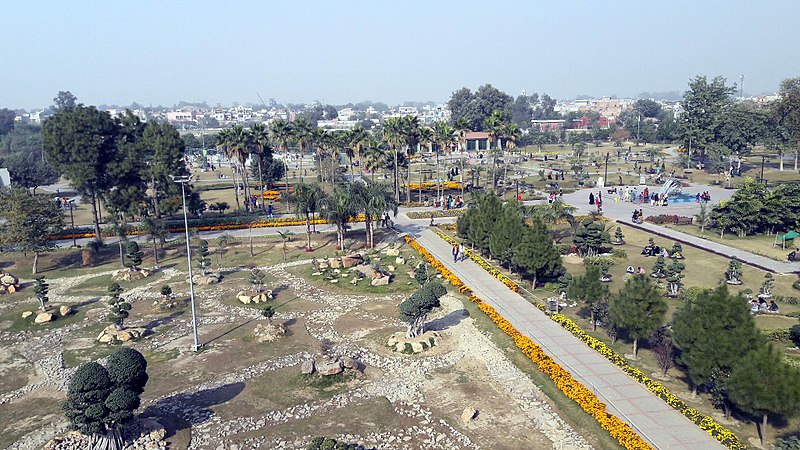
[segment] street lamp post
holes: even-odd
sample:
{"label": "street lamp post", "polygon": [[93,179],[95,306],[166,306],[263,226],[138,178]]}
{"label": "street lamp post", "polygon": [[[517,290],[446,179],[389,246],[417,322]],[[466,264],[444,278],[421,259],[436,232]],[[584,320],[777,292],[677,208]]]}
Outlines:
{"label": "street lamp post", "polygon": [[766,184],[764,181],[764,169],[765,161],[767,158],[767,156],[766,155],[762,155],[761,173],[760,178],[760,182],[764,184]]}
{"label": "street lamp post", "polygon": [[610,154],[608,151],[605,157],[605,163],[604,176],[603,181],[605,186],[607,183],[607,177],[608,165]]}
{"label": "street lamp post", "polygon": [[180,184],[182,193],[186,243],[189,279],[191,309],[192,317],[193,339],[193,345],[192,350],[196,352],[200,347],[198,330],[197,325],[197,321],[193,283],[192,264],[190,242],[189,238],[187,209],[185,195],[185,184],[189,182],[191,177],[189,176],[173,176],[173,181]]}
{"label": "street lamp post", "polygon": [[70,199],[68,203],[70,212],[70,216],[72,233],[73,247],[77,248],[76,238],[75,233],[74,217],[73,213],[74,203],[74,199]]}

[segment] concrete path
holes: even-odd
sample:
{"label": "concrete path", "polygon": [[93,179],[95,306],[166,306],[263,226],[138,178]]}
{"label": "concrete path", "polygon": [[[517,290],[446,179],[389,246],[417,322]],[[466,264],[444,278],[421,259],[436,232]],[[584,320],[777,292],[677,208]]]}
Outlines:
{"label": "concrete path", "polygon": [[[692,202],[686,203],[676,203],[665,206],[651,206],[647,204],[636,204],[628,202],[614,202],[614,194],[608,194],[606,189],[593,188],[580,190],[563,196],[564,201],[579,208],[576,214],[586,214],[597,207],[588,204],[588,196],[591,191],[596,195],[599,190],[603,192],[603,215],[617,221],[636,228],[713,253],[730,258],[735,256],[742,262],[760,269],[779,274],[788,274],[800,271],[800,263],[796,262],[780,261],[698,237],[676,230],[646,222],[639,224],[633,224],[631,218],[634,209],[642,209],[644,216],[656,216],[660,214],[666,214],[692,217],[700,210],[700,204]],[[711,194],[712,198],[709,208],[722,200],[729,199],[735,191],[714,187],[698,185],[690,188],[684,188],[685,193],[695,194],[699,192],[707,191]],[[641,192],[645,186],[637,186],[637,192]],[[661,189],[657,186],[652,186],[650,190]]]}
{"label": "concrete path", "polygon": [[519,295],[508,288],[471,260],[453,263],[450,245],[418,221],[413,222],[402,216],[397,221],[398,227],[409,233],[423,246],[441,261],[482,299],[492,306],[518,330],[532,339],[579,381],[594,391],[600,400],[606,403],[609,412],[628,423],[656,449],[722,449],[726,448],[713,438],[606,359],[549,318],[541,311]]}

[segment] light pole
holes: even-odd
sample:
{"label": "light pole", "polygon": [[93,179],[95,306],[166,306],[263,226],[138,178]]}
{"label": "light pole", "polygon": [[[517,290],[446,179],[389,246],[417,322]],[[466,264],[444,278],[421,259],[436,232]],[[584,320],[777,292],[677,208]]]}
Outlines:
{"label": "light pole", "polygon": [[188,267],[190,294],[190,298],[192,317],[193,339],[193,345],[192,350],[196,352],[200,347],[197,325],[197,320],[195,302],[193,283],[192,264],[190,243],[188,229],[188,222],[187,209],[185,195],[185,184],[189,182],[191,178],[190,176],[172,176],[173,181],[181,185],[184,217]]}
{"label": "light pole", "polygon": [[610,152],[607,152],[606,156],[605,157],[605,165],[604,176],[603,180],[605,186],[607,182],[607,181],[608,161],[609,163]]}
{"label": "light pole", "polygon": [[762,155],[761,173],[760,178],[760,182],[764,184],[766,184],[764,181],[764,169],[765,161],[767,158],[767,156],[766,155]]}
{"label": "light pole", "polygon": [[638,148],[640,141],[640,128],[641,114],[638,110],[637,112],[638,113],[637,128],[637,138],[636,145]]}
{"label": "light pole", "polygon": [[77,248],[77,246],[75,234],[74,229],[75,229],[74,222],[73,208],[74,206],[74,199],[70,199],[68,203],[70,212],[70,216],[72,232],[73,247]]}

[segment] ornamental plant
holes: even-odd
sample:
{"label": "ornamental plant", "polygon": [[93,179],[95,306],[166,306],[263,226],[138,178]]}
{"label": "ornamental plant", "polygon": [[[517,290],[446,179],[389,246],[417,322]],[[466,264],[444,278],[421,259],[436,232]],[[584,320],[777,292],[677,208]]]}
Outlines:
{"label": "ornamental plant", "polygon": [[417,291],[399,305],[400,311],[400,319],[408,323],[406,337],[411,338],[416,337],[424,333],[424,327],[427,316],[432,310],[440,305],[439,300],[446,292],[446,288],[439,282],[433,281],[425,284]]}
{"label": "ornamental plant", "polygon": [[120,297],[121,293],[125,291],[117,282],[110,284],[107,290],[110,296],[108,303],[110,310],[108,317],[108,320],[122,328],[125,318],[129,317],[129,312],[132,305]]}
{"label": "ornamental plant", "polygon": [[666,266],[664,257],[660,254],[657,258],[655,263],[652,269],[651,275],[653,278],[662,279],[666,277]]}
{"label": "ornamental plant", "polygon": [[615,231],[614,238],[614,243],[620,245],[625,243],[624,239],[624,235],[621,229],[621,227],[617,227]]}
{"label": "ornamental plant", "polygon": [[198,246],[199,264],[202,276],[204,276],[207,274],[208,270],[212,263],[210,256],[209,246],[209,242],[201,238],[198,242]]}
{"label": "ornamental plant", "polygon": [[138,243],[134,241],[130,241],[127,245],[126,250],[126,255],[129,267],[134,270],[138,270],[142,263],[143,258],[144,254],[140,249]]}
{"label": "ornamental plant", "polygon": [[742,274],[742,266],[740,261],[734,256],[730,261],[727,270],[725,274],[726,278],[726,282],[729,284],[738,285],[742,284],[741,278]]}
{"label": "ornamental plant", "polygon": [[633,359],[638,356],[638,340],[652,335],[653,331],[662,324],[668,306],[656,289],[655,283],[645,276],[635,276],[628,279],[624,287],[614,296],[609,304],[609,313],[613,322],[621,328],[627,331],[628,335],[633,341]]}
{"label": "ornamental plant", "polygon": [[45,280],[45,276],[39,276],[35,278],[36,284],[34,292],[39,303],[39,307],[41,311],[46,311],[46,305],[49,301],[48,295],[49,289],[49,284]]}

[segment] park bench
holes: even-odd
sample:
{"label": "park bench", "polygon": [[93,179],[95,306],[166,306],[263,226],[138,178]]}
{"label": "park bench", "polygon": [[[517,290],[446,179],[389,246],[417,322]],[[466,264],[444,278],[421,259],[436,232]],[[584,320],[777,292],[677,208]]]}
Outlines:
{"label": "park bench", "polygon": [[692,217],[678,217],[675,221],[676,226],[677,225],[690,225],[694,222]]}

